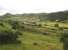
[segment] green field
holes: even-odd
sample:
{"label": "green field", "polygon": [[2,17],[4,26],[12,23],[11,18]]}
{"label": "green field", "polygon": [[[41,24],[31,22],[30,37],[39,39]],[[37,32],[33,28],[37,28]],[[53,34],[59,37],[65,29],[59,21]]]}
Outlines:
{"label": "green field", "polygon": [[[6,45],[1,45],[0,48],[0,50],[62,50],[62,45],[59,41],[59,38],[57,37],[47,36],[43,35],[30,32],[24,32],[22,37],[20,37],[20,40],[23,42],[20,44],[6,44],[8,45],[4,44]],[[37,45],[34,45],[34,43],[37,43]]]}
{"label": "green field", "polygon": [[[27,28],[27,25],[25,27],[27,28],[27,30],[24,30],[24,31],[22,30],[22,33],[24,35],[20,36],[19,40],[21,40],[22,43],[21,44],[4,44],[4,45],[0,45],[0,50],[63,50],[63,44],[60,42],[60,37],[58,36],[59,34],[58,33],[62,33],[60,31],[57,31],[59,29],[53,26],[55,23],[49,22],[49,23],[48,22],[44,24],[47,24],[48,26],[46,26],[42,24],[42,27],[36,27],[35,25],[34,28],[30,26]],[[49,34],[46,35],[42,33],[38,33],[43,31],[43,32],[49,32]],[[51,30],[51,29],[55,29],[55,30]],[[31,31],[31,30],[35,30],[35,31]],[[34,43],[36,43],[36,45]],[[61,23],[60,23],[61,26]],[[39,31],[39,32],[36,32]],[[58,35],[56,36],[56,35]],[[65,25],[65,24],[64,25]],[[31,27],[31,28],[30,27]],[[29,30],[30,29],[30,30]]]}
{"label": "green field", "polygon": [[[66,14],[64,13],[62,13],[62,15],[60,15],[61,14],[61,11],[60,13],[60,14],[58,13],[57,16],[55,13],[54,16],[49,14],[49,15],[45,13],[42,13],[38,14],[40,13],[36,14],[18,14],[14,15],[10,14],[5,14],[5,15],[1,17],[0,22],[0,33],[6,32],[3,34],[7,33],[5,34],[9,33],[9,35],[8,36],[12,34],[13,33],[17,33],[15,34],[14,35],[14,36],[18,33],[22,33],[21,37],[20,35],[18,39],[19,40],[22,42],[20,44],[18,43],[19,44],[15,43],[4,44],[0,44],[0,50],[64,50],[64,46],[63,48],[64,44],[64,42],[61,42],[61,38],[63,37],[63,38],[67,38],[66,41],[68,38],[68,34],[67,36],[62,33],[65,31],[63,30],[67,30],[68,32],[68,21],[67,17],[68,15],[66,16],[62,16]],[[14,38],[13,36],[10,38]],[[67,43],[65,44],[68,44],[68,40]],[[67,37],[65,37],[62,36],[66,36]],[[59,21],[56,21],[57,20]]]}

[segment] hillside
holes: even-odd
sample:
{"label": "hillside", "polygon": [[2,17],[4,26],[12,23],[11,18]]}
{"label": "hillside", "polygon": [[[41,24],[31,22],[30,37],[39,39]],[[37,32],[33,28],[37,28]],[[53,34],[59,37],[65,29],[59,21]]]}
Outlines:
{"label": "hillside", "polygon": [[[21,44],[13,44],[15,43],[11,44],[10,43],[8,44],[1,44],[0,47],[1,50],[63,50],[63,45],[65,44],[63,40],[64,39],[62,39],[62,43],[61,41],[61,37],[62,38],[68,38],[66,37],[62,37],[67,35],[63,34],[63,32],[66,33],[68,33],[64,30],[67,30],[68,32],[68,22],[67,24],[68,20],[67,22],[68,18],[68,11],[64,11],[60,12],[48,13],[38,13],[24,14],[17,14],[15,15],[8,13],[0,17],[0,31],[1,33],[0,34],[4,32],[5,35],[6,32],[10,34],[13,33],[16,35],[19,33],[23,34],[17,38],[21,41]],[[63,21],[65,22],[60,22]]]}

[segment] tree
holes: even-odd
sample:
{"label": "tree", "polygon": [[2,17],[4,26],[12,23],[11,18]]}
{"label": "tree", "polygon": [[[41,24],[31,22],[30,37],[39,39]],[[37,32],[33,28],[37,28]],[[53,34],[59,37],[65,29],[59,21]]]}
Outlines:
{"label": "tree", "polygon": [[1,22],[0,25],[0,44],[2,44],[6,43],[4,44],[9,43],[15,43],[20,42],[18,39],[20,34],[21,35],[22,35],[20,31],[17,31],[11,28],[13,27],[9,24],[5,22]]}

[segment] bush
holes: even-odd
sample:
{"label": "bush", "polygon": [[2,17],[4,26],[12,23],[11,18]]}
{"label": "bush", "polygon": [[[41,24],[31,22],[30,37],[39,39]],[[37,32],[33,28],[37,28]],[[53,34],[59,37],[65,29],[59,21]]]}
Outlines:
{"label": "bush", "polygon": [[18,26],[18,21],[11,21],[11,20],[7,22],[5,21],[0,21],[0,44],[4,44],[5,42],[5,44],[10,43],[20,43],[20,40],[18,40],[20,34],[21,35],[23,34],[18,30],[16,29],[19,29],[15,26]]}
{"label": "bush", "polygon": [[0,43],[10,43],[17,42],[18,38],[18,35],[16,33],[8,32],[0,32]]}
{"label": "bush", "polygon": [[68,50],[68,31],[65,31],[62,36],[61,38],[61,42],[63,42],[64,48],[64,50]]}
{"label": "bush", "polygon": [[57,30],[53,28],[52,28],[51,30]]}
{"label": "bush", "polygon": [[46,32],[44,33],[42,34],[44,35],[48,35],[50,33]]}
{"label": "bush", "polygon": [[4,26],[3,23],[0,22],[0,26]]}
{"label": "bush", "polygon": [[17,43],[21,43],[21,41],[17,39],[19,39],[19,38],[22,34],[20,29],[25,27],[21,25],[23,24],[19,23],[19,21],[7,20],[8,21],[4,20],[4,21],[0,21],[0,44],[4,44],[11,43],[9,44],[14,43],[14,44]]}
{"label": "bush", "polygon": [[64,27],[64,29],[68,29],[68,27]]}
{"label": "bush", "polygon": [[63,32],[61,36],[61,41],[63,42],[68,40],[68,30],[64,30],[64,34]]}
{"label": "bush", "polygon": [[42,27],[42,24],[38,24],[39,27]]}
{"label": "bush", "polygon": [[59,24],[55,24],[54,27],[59,27]]}
{"label": "bush", "polygon": [[47,26],[49,25],[45,24],[43,25]]}
{"label": "bush", "polygon": [[33,45],[38,45],[38,43],[34,42]]}
{"label": "bush", "polygon": [[59,27],[59,30],[64,30],[64,28],[63,27]]}
{"label": "bush", "polygon": [[23,34],[19,31],[16,31],[17,36],[18,35],[22,35]]}

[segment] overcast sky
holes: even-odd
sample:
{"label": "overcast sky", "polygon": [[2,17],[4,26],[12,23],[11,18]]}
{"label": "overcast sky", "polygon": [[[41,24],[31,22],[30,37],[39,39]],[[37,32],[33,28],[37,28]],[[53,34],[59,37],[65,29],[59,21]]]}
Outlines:
{"label": "overcast sky", "polygon": [[20,13],[31,13],[44,12],[49,12],[47,13],[52,12],[60,11],[67,10],[68,10],[68,0],[0,0],[0,14],[2,14],[8,12],[15,13],[13,14]]}

